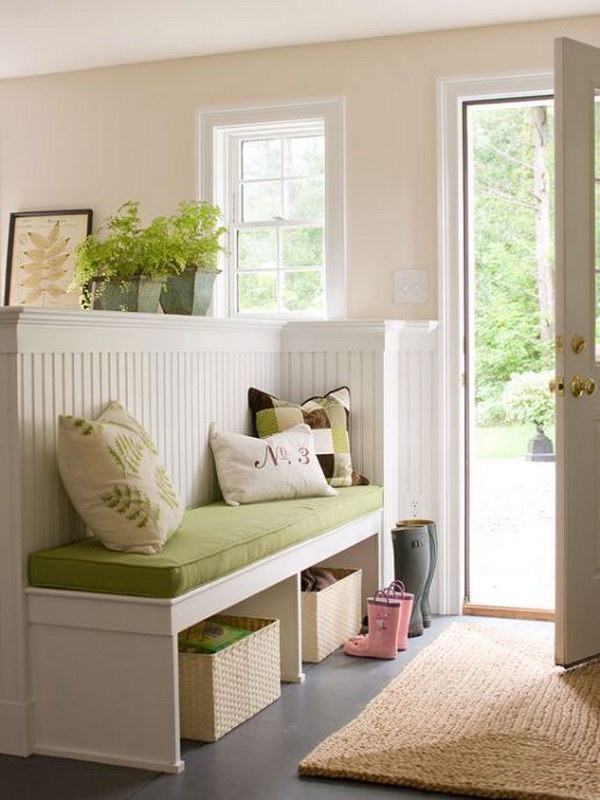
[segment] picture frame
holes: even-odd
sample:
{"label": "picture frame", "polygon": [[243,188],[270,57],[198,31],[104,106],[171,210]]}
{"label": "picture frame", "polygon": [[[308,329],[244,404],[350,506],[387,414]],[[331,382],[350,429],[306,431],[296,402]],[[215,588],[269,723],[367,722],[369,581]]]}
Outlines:
{"label": "picture frame", "polygon": [[5,282],[4,306],[34,306],[58,310],[79,310],[79,294],[66,291],[74,278],[74,248],[91,233],[93,213],[91,209],[71,209],[51,211],[24,211],[11,213],[10,217]]}

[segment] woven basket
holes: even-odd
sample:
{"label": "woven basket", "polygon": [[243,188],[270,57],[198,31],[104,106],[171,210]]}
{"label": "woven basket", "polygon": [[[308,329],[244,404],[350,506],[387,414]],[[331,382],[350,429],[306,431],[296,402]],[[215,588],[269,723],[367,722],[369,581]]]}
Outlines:
{"label": "woven basket", "polygon": [[302,592],[302,661],[314,663],[319,662],[343,644],[348,637],[358,634],[361,626],[361,570],[341,569],[326,567],[337,579],[336,583],[318,592]]}
{"label": "woven basket", "polygon": [[179,684],[180,732],[182,737],[202,741],[215,741],[280,697],[281,691],[279,632],[279,621],[244,617],[216,616],[211,621],[251,630],[252,634],[214,654],[179,653]]}

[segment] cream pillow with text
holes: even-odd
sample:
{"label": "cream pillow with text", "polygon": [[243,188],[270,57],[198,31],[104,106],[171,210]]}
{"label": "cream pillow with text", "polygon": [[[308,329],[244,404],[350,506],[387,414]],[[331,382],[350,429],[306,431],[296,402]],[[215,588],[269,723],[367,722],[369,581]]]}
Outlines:
{"label": "cream pillow with text", "polygon": [[216,424],[212,422],[209,437],[215,461],[218,479],[225,502],[234,505],[281,499],[335,495],[336,491],[327,483],[315,452],[312,432],[308,425],[299,424],[289,428],[284,432],[261,439],[236,433],[221,432]]}

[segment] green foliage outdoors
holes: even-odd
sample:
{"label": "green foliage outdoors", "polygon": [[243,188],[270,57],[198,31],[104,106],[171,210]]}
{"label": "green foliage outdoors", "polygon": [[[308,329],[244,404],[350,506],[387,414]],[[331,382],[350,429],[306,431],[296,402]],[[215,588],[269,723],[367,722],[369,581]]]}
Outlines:
{"label": "green foliage outdoors", "polygon": [[[474,303],[475,329],[475,399],[477,404],[485,403],[496,408],[511,374],[547,370],[553,365],[553,351],[551,337],[543,341],[541,332],[543,328],[538,293],[534,207],[533,149],[532,124],[527,107],[515,105],[500,107],[490,105],[474,110],[470,133],[473,150],[473,258],[475,269]],[[547,149],[549,186],[553,186],[552,146]],[[548,110],[548,125],[551,142],[553,120],[551,106]]]}
{"label": "green foliage outdoors", "polygon": [[278,309],[277,292],[277,273],[273,270],[277,265],[277,238],[279,234],[281,253],[281,290],[283,311],[299,312],[321,310],[324,305],[323,272],[319,269],[303,269],[307,267],[321,267],[323,263],[323,228],[319,226],[306,226],[274,227],[248,228],[238,231],[237,249],[238,271],[238,308],[243,313],[275,313]]}
{"label": "green foliage outdoors", "polygon": [[173,215],[156,217],[147,227],[143,227],[139,214],[139,201],[127,201],[114,214],[107,217],[103,229],[87,237],[75,248],[75,269],[72,289],[83,290],[82,305],[89,306],[89,287],[92,280],[99,279],[100,288],[111,280],[118,279],[126,286],[132,278],[140,275],[165,280],[171,274],[180,274],[188,265],[201,265],[212,270],[217,270],[217,257],[222,248],[218,239],[227,229],[219,226],[220,210],[204,201],[183,201]]}
{"label": "green foliage outdoors", "polygon": [[506,409],[508,422],[534,425],[538,431],[543,432],[554,422],[555,406],[554,396],[550,392],[548,386],[553,375],[553,371],[540,372],[528,372],[512,376],[505,388],[503,394],[503,403]]}
{"label": "green foliage outdoors", "polygon": [[[532,436],[532,429],[530,425],[504,425],[500,426],[480,427],[475,428],[473,446],[475,459],[502,459],[506,458],[517,459],[523,459],[527,450],[527,445]],[[550,439],[554,440],[554,426],[550,426],[545,432]],[[472,469],[477,470],[476,462]]]}

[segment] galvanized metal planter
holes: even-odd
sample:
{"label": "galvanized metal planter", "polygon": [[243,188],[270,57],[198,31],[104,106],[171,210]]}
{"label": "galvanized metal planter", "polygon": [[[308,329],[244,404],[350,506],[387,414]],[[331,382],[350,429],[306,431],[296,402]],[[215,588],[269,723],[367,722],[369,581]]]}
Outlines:
{"label": "galvanized metal planter", "polygon": [[125,282],[120,279],[113,280],[103,283],[102,279],[93,280],[92,295],[92,307],[96,310],[128,311],[135,312],[155,313],[158,311],[160,295],[162,287],[162,280],[141,275],[136,276]]}
{"label": "galvanized metal planter", "polygon": [[160,296],[160,304],[164,312],[168,314],[197,315],[206,315],[212,301],[213,287],[216,278],[220,271],[210,270],[200,266],[190,266],[185,269],[181,275],[170,275],[167,279],[166,284]]}

